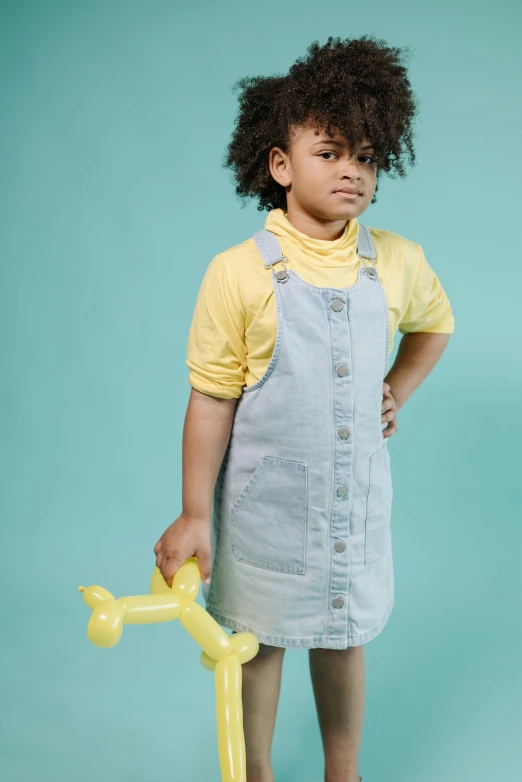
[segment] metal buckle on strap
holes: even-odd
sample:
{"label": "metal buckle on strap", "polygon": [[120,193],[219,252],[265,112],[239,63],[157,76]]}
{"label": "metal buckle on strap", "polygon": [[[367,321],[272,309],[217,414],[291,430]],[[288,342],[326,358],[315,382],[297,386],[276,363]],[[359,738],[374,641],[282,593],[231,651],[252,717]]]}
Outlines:
{"label": "metal buckle on strap", "polygon": [[284,283],[288,281],[289,277],[288,272],[286,268],[285,261],[288,261],[288,258],[283,254],[280,260],[276,261],[273,265],[280,262],[283,266],[283,270],[274,273],[276,278],[279,283]]}
{"label": "metal buckle on strap", "polygon": [[367,275],[368,278],[373,280],[377,279],[378,275],[376,270],[372,265],[371,267],[370,263],[376,264],[376,259],[370,259],[360,255],[358,256],[365,262],[369,262],[364,264],[363,272]]}

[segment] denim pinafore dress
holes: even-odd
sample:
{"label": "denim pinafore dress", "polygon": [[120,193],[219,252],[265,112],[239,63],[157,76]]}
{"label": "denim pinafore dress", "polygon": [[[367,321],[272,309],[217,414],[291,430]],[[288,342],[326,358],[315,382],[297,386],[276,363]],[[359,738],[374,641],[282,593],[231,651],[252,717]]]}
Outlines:
{"label": "denim pinafore dress", "polygon": [[[359,223],[357,252],[361,259],[357,281],[347,289],[314,287],[289,268],[276,235],[265,229],[253,235],[266,269],[271,271],[277,307],[277,335],[272,357],[264,375],[253,385],[245,387],[238,401],[230,438],[215,486],[212,525],[212,576],[203,593],[208,612],[222,625],[236,631],[251,631],[261,643],[280,647],[341,649],[362,644],[378,635],[386,623],[395,601],[391,535],[392,484],[389,453],[381,421],[382,383],[388,369],[389,322],[387,300],[376,268],[366,261],[377,261],[370,230]],[[283,268],[276,273],[272,267],[281,262]]]}

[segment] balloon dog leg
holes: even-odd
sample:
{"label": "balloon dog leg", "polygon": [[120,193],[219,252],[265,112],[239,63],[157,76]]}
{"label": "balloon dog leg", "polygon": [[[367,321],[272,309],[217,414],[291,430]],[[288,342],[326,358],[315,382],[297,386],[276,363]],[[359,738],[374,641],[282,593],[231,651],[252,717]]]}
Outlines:
{"label": "balloon dog leg", "polygon": [[246,782],[246,756],[243,726],[242,691],[242,671],[241,666],[255,657],[259,649],[259,644],[253,633],[241,632],[228,637],[233,651],[226,657],[219,661],[211,658],[204,650],[201,654],[201,663],[207,670],[215,671],[216,709],[218,732],[218,751],[223,782]]}
{"label": "balloon dog leg", "polygon": [[216,706],[218,733],[218,751],[223,782],[246,782],[246,762],[245,743],[243,727],[242,690],[242,675],[241,664],[236,654],[232,654],[217,662],[215,670]]}

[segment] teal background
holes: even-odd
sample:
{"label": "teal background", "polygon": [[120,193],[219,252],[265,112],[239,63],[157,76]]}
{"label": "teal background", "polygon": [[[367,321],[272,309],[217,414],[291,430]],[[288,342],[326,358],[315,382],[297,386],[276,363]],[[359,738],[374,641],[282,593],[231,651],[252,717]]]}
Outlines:
{"label": "teal background", "polygon": [[[360,217],[368,225],[388,229],[420,243],[452,302],[457,327],[440,362],[398,415],[399,431],[389,442],[394,472],[394,546],[397,604],[384,632],[366,647],[367,697],[360,769],[365,782],[511,782],[521,778],[521,475],[520,198],[520,4],[513,2],[368,3],[330,2],[198,2],[2,2],[0,8],[2,341],[1,736],[0,775],[10,782],[149,782],[218,780],[213,676],[200,667],[198,648],[177,623],[125,628],[121,642],[111,650],[96,649],[85,636],[89,612],[76,587],[99,582],[116,595],[147,593],[157,539],[181,510],[181,432],[189,393],[184,349],[198,287],[211,257],[263,228],[265,216],[252,204],[242,209],[221,161],[233,127],[237,103],[230,86],[241,76],[284,72],[312,41],[372,33],[395,46],[411,46],[410,77],[421,104],[416,136],[417,164],[405,180],[382,179],[377,202]],[[277,782],[320,782],[322,755],[305,652],[287,653],[273,755]]]}

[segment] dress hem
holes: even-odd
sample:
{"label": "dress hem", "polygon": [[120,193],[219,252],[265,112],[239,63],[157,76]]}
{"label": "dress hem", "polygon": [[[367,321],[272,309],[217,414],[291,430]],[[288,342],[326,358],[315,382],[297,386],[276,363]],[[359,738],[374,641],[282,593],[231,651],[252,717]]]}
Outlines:
{"label": "dress hem", "polygon": [[225,616],[214,610],[208,603],[205,609],[218,623],[224,627],[237,632],[250,632],[257,638],[258,642],[270,646],[301,649],[323,648],[332,649],[344,649],[364,644],[376,637],[383,629],[387,622],[395,603],[395,596],[394,596],[379,623],[370,630],[359,634],[352,634],[342,638],[320,635],[304,638],[297,637],[277,636],[264,633],[253,627]]}

